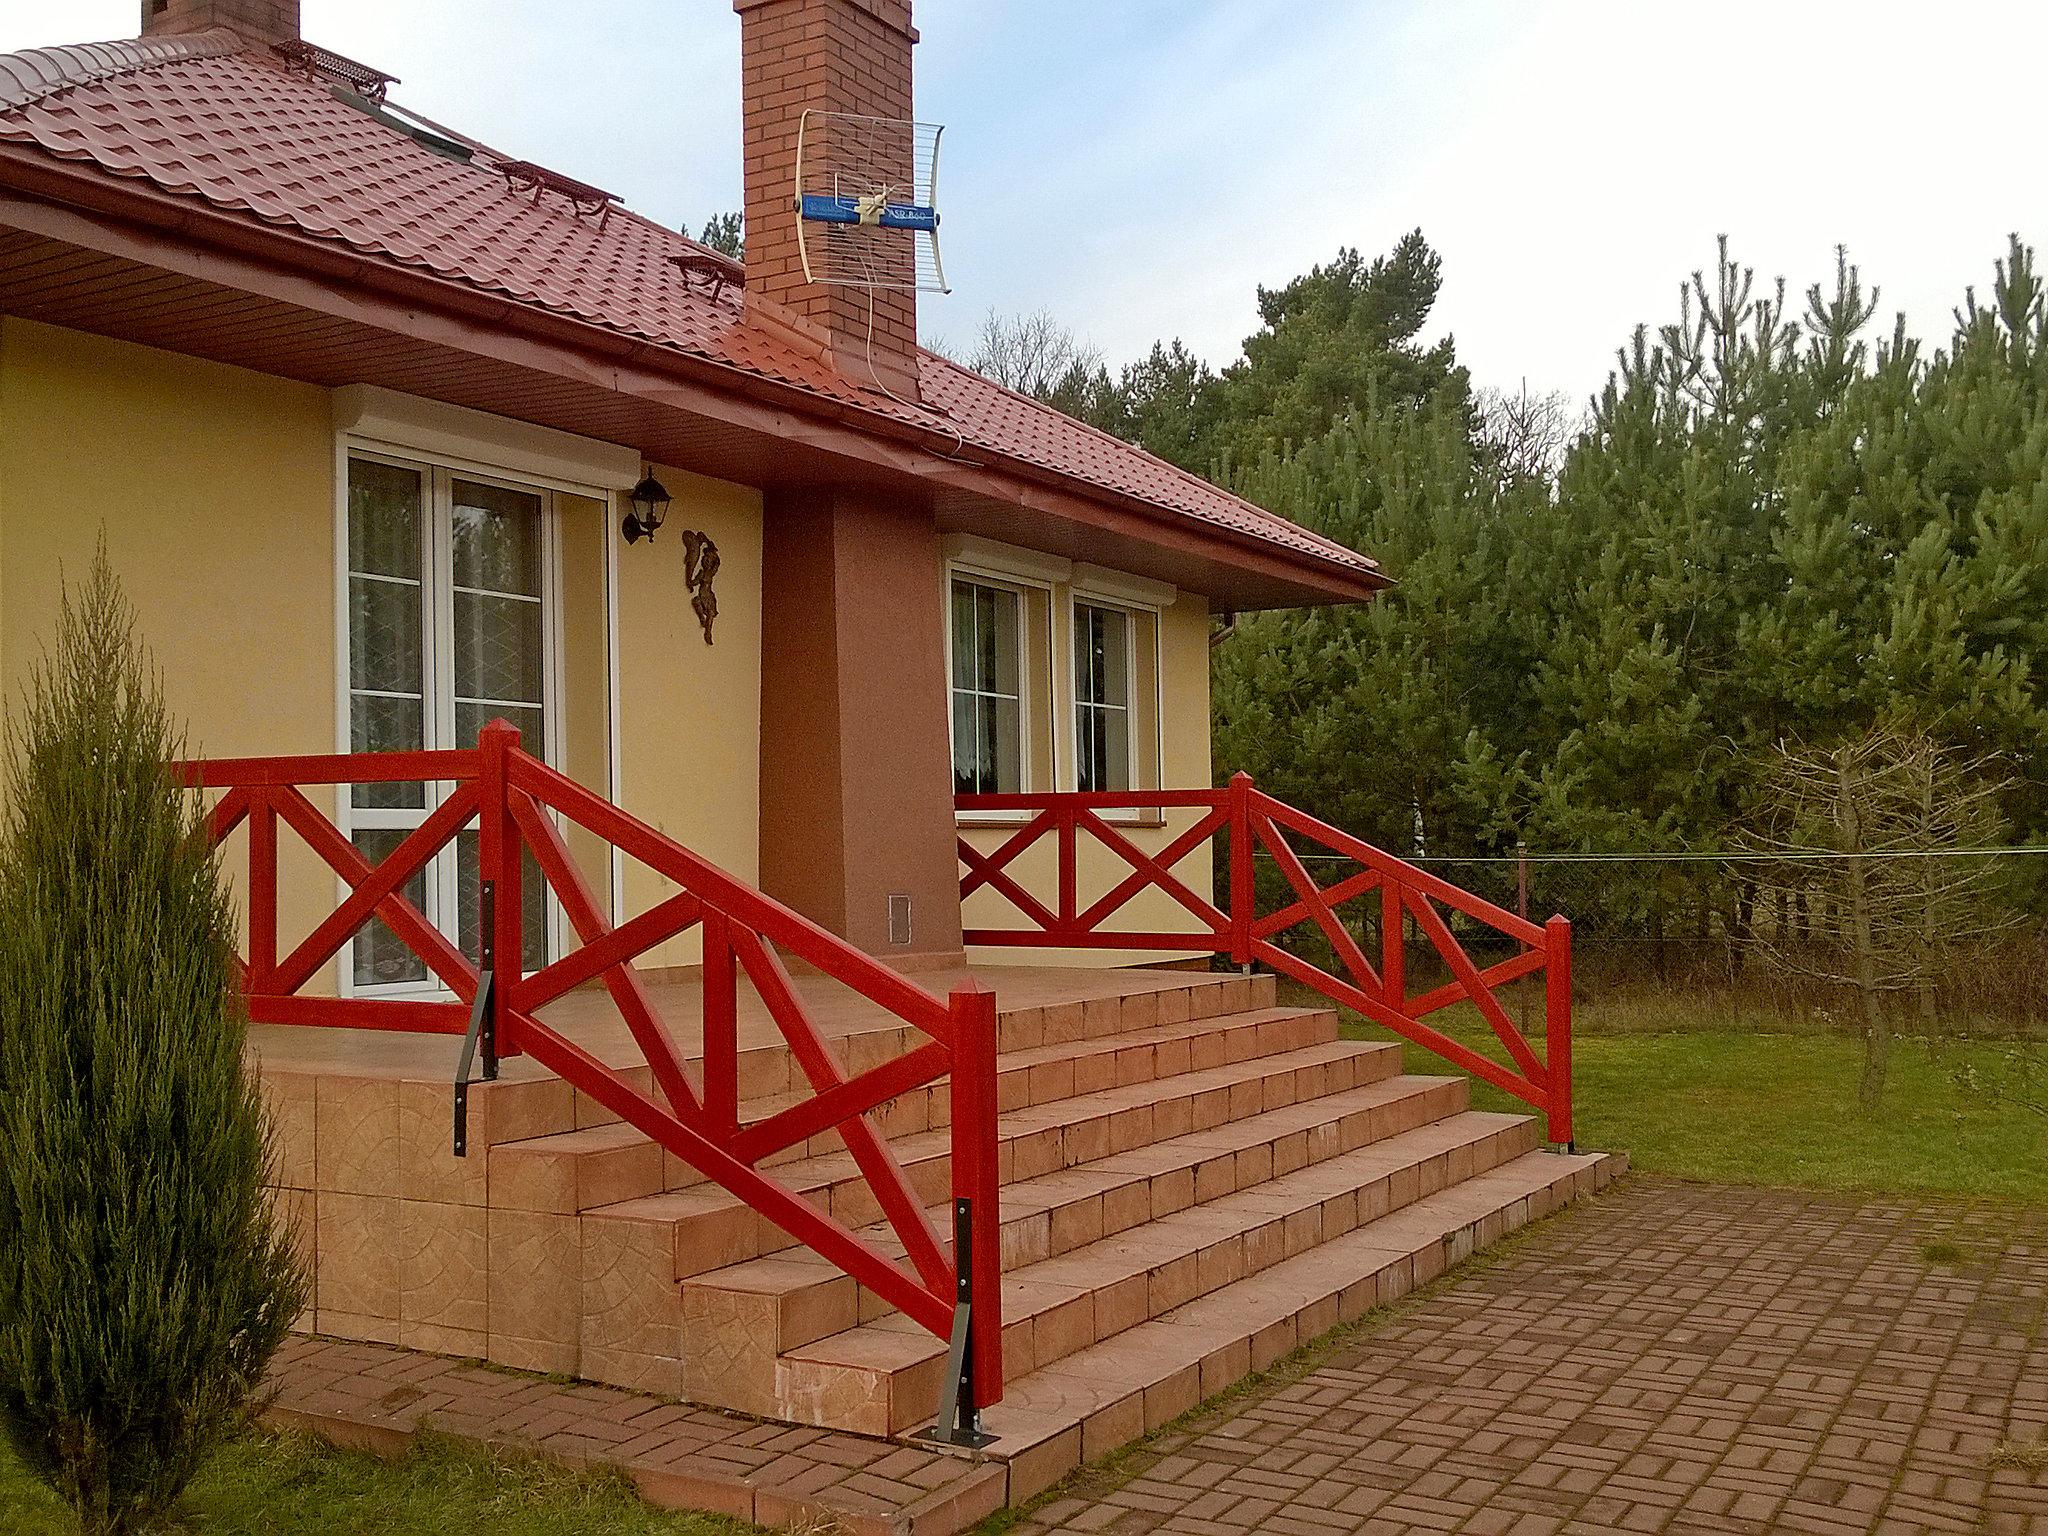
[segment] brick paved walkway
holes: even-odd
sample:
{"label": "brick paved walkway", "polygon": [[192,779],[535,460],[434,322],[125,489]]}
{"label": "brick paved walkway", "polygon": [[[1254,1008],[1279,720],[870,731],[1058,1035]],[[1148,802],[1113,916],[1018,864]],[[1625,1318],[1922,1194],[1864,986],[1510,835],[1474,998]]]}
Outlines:
{"label": "brick paved walkway", "polygon": [[1044,1505],[1014,1535],[1064,1532],[1393,1536],[1393,1532],[1552,1533],[1980,1532],[1993,1536],[2048,1536],[2048,1469],[1995,1466],[1997,1446],[2048,1439],[2048,1212],[1735,1190],[1637,1178],[1603,1199],[1542,1225],[1490,1266],[1468,1273],[1282,1387],[1220,1407],[1117,1470],[1124,1481]]}

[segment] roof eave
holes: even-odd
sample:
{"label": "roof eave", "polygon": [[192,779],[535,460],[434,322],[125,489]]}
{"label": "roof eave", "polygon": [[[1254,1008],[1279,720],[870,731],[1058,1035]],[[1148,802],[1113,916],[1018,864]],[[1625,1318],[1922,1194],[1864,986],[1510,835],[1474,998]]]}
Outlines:
{"label": "roof eave", "polygon": [[[615,369],[611,387],[739,426],[804,440],[825,451],[965,491],[1071,517],[1095,507],[1149,529],[1153,537],[1185,547],[1192,541],[1230,558],[1263,581],[1294,589],[1303,603],[1362,601],[1391,583],[1379,571],[1358,569],[976,446],[964,451],[951,431],[926,428],[674,347],[502,296],[377,256],[256,221],[249,216],[107,172],[92,162],[65,160],[33,146],[0,141],[0,186],[76,218],[61,229],[44,226],[39,233],[224,284],[420,335],[426,311],[462,326],[464,335],[435,338],[489,356],[488,338],[512,335],[556,352],[558,364],[585,378],[594,353]],[[30,226],[35,222],[19,206],[8,217]],[[278,290],[295,279],[304,286],[288,296]],[[627,368],[646,371],[641,382],[626,377]]]}

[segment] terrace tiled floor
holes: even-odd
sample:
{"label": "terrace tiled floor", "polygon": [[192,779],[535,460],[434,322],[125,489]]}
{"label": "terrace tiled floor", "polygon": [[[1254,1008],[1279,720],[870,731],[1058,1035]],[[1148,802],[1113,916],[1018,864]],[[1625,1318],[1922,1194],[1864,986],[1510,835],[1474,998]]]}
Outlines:
{"label": "terrace tiled floor", "polygon": [[1013,1534],[1169,1532],[1181,1536],[1437,1533],[1856,1533],[1971,1532],[1994,1536],[2048,1536],[2048,1465],[2004,1466],[1996,1448],[2048,1440],[2048,1211],[1751,1191],[1638,1178],[1541,1226],[1285,1384],[1217,1407],[1118,1469],[1118,1477],[1043,1506]]}

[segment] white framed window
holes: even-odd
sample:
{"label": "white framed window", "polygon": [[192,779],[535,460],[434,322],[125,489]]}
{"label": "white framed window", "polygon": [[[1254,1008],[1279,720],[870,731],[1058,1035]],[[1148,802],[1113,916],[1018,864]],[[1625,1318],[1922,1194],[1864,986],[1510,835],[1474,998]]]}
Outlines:
{"label": "white framed window", "polygon": [[[951,534],[946,540],[946,642],[956,793],[1049,789],[1119,792],[1158,788],[1164,760],[1162,616],[1180,597],[1167,583],[967,534]],[[1016,820],[1018,813],[962,811],[962,822]],[[1134,810],[1119,817],[1157,820],[1157,811]]]}
{"label": "white framed window", "polygon": [[[482,725],[501,716],[520,728],[523,749],[552,762],[558,735],[557,533],[550,487],[364,446],[349,446],[343,463],[344,689],[347,750],[365,752],[472,746]],[[478,833],[464,831],[408,886],[407,897],[472,957],[477,953]],[[448,795],[448,784],[352,785],[343,808],[352,841],[374,862],[385,856]],[[343,984],[355,993],[436,986],[422,963],[375,919],[346,952]],[[529,857],[523,884],[527,970],[545,964],[550,948],[548,897],[538,869]]]}
{"label": "white framed window", "polygon": [[1132,684],[1136,673],[1134,617],[1123,609],[1077,599],[1073,607],[1073,645],[1074,749],[1076,788],[1082,791],[1119,791],[1133,788],[1135,740]]}
{"label": "white framed window", "polygon": [[949,652],[952,753],[956,794],[1012,792],[1026,787],[1026,686],[1024,596],[1017,588],[957,573],[950,580]]}

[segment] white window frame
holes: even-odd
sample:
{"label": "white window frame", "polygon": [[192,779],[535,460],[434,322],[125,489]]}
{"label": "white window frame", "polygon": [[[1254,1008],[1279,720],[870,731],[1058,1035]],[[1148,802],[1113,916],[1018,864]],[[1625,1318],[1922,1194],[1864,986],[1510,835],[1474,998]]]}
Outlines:
{"label": "white window frame", "polygon": [[[1042,594],[1046,604],[1049,676],[1039,677],[1026,665],[1019,676],[1027,711],[1036,705],[1033,689],[1044,689],[1044,721],[1051,766],[1050,784],[1040,784],[1033,754],[1027,750],[1022,779],[1026,793],[1050,788],[1073,791],[1078,783],[1074,649],[1076,638],[1074,611],[1076,604],[1118,609],[1150,622],[1151,729],[1143,742],[1130,730],[1132,794],[1163,784],[1166,729],[1164,650],[1165,613],[1179,600],[1179,589],[1166,582],[957,532],[945,539],[941,596],[944,619],[949,765],[951,760],[953,638],[950,593],[956,576]],[[955,812],[959,824],[1018,822],[1028,817],[1017,812]],[[1129,816],[1116,812],[1112,822],[1151,825],[1161,819],[1155,811],[1141,811]],[[1132,712],[1137,714],[1136,672],[1138,623],[1129,626],[1133,683]],[[1028,625],[1020,609],[1020,654],[1028,664]]]}
{"label": "white window frame", "polygon": [[[424,671],[431,684],[422,707],[422,735],[427,747],[451,739],[452,717],[443,719],[444,708],[452,709],[454,656],[451,552],[452,482],[458,478],[540,496],[542,541],[543,760],[559,768],[563,746],[564,645],[560,606],[563,578],[558,496],[565,493],[603,502],[608,526],[614,511],[614,491],[441,452],[431,452],[353,432],[337,434],[334,499],[337,752],[352,752],[348,514],[349,460],[362,458],[420,472],[425,490],[422,557],[428,575],[423,602]],[[350,785],[335,786],[335,823],[346,838],[365,828],[410,828],[445,801],[454,786],[444,781],[429,783],[423,810],[355,807]],[[447,989],[431,972],[425,980],[369,986],[355,982],[352,939],[334,957],[336,994],[342,997],[438,995]],[[448,914],[457,888],[454,838],[426,867],[429,916]],[[568,937],[564,912],[551,891],[547,897],[549,954],[562,954]],[[346,883],[337,879],[337,900],[345,899]]]}
{"label": "white window frame", "polygon": [[[1127,665],[1131,686],[1127,732],[1131,794],[1162,785],[1166,723],[1163,651],[1164,612],[1177,595],[1176,590],[1093,567],[1078,567],[1066,607],[1065,663],[1069,679],[1074,678],[1079,638],[1076,610],[1083,606],[1121,611],[1127,615]],[[1137,728],[1139,629],[1149,629],[1148,657],[1151,675],[1151,729],[1143,733]],[[1069,790],[1079,789],[1078,718],[1068,724],[1075,743],[1063,762],[1062,785]],[[1069,709],[1077,716],[1081,703],[1070,681]],[[1149,763],[1150,786],[1140,770]],[[1154,819],[1149,812],[1142,819]]]}
{"label": "white window frame", "polygon": [[[1138,633],[1144,611],[1075,592],[1067,606],[1068,628],[1067,666],[1071,692],[1073,750],[1071,756],[1070,788],[1080,790],[1081,710],[1120,711],[1125,717],[1127,788],[1134,791],[1140,787],[1137,679]],[[1127,695],[1121,706],[1081,699],[1079,690],[1080,628],[1079,614],[1083,608],[1118,614],[1124,619],[1124,660]],[[1156,652],[1157,622],[1155,614],[1152,625]],[[1154,674],[1156,687],[1157,671],[1155,658]]]}
{"label": "white window frame", "polygon": [[[1018,692],[1020,758],[1018,780],[1021,793],[1036,790],[1032,745],[1033,712],[1037,704],[1029,645],[1030,626],[1026,606],[1034,591],[1045,593],[1049,624],[1053,595],[1050,584],[959,560],[946,561],[943,592],[945,681],[950,781],[955,750],[953,701],[956,693],[954,627],[952,613],[953,590],[958,581],[1017,593],[1015,644],[1018,658]],[[1017,812],[958,812],[962,820],[1013,820]]]}

